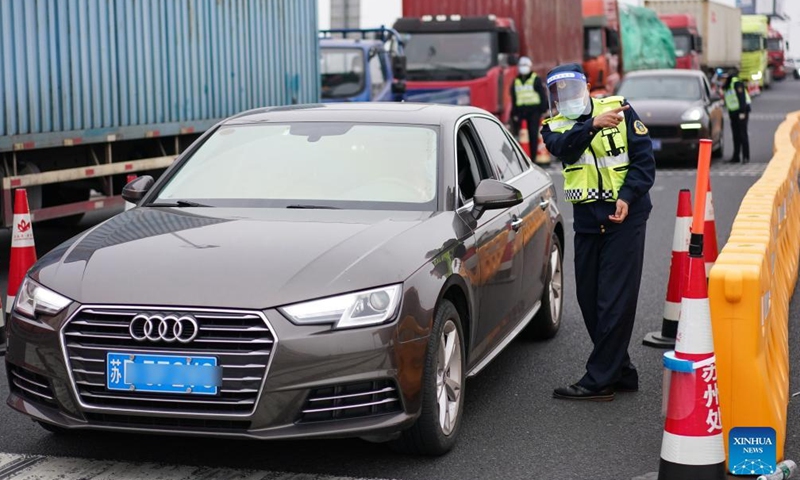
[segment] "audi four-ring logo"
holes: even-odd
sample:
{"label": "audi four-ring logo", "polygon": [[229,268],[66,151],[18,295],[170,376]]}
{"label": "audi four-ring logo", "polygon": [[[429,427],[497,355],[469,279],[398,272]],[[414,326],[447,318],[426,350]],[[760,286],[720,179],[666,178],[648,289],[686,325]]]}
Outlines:
{"label": "audi four-ring logo", "polygon": [[188,343],[194,340],[197,336],[199,332],[199,327],[195,318],[188,315],[180,315],[138,314],[132,320],[129,327],[129,333],[134,340],[141,341],[161,341],[169,343],[176,341],[180,343]]}

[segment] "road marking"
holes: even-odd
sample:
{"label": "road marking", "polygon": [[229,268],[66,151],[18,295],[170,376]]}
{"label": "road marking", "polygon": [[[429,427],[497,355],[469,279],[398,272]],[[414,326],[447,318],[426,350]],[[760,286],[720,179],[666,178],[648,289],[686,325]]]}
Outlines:
{"label": "road marking", "polygon": [[772,121],[781,122],[786,120],[786,114],[772,113],[750,113],[750,120],[761,121]]}
{"label": "road marking", "polygon": [[27,480],[188,480],[192,479],[213,480],[370,480],[321,475],[287,473],[264,471],[170,465],[151,463],[136,464],[106,460],[93,460],[76,458],[10,454],[0,452],[0,479]]}

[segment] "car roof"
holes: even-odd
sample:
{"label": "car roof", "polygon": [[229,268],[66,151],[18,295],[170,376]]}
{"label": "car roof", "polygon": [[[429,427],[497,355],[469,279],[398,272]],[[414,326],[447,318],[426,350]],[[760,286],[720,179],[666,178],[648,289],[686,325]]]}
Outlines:
{"label": "car roof", "polygon": [[222,125],[261,124],[295,122],[349,122],[432,125],[445,127],[452,126],[463,116],[469,114],[479,114],[492,115],[485,111],[476,107],[404,102],[358,102],[351,103],[309,104],[263,108],[246,111],[224,120]]}
{"label": "car roof", "polygon": [[625,78],[646,77],[685,77],[704,78],[705,74],[701,70],[678,69],[655,69],[653,70],[645,70],[630,72],[626,74]]}

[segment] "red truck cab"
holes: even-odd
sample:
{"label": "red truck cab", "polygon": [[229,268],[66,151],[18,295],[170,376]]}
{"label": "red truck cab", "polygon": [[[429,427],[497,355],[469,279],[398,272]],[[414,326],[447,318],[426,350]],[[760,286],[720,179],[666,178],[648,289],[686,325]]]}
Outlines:
{"label": "red truck cab", "polygon": [[783,80],[786,76],[786,72],[784,67],[785,57],[785,45],[782,34],[770,26],[769,28],[767,41],[768,61],[768,67],[771,71],[772,78],[776,80]]}
{"label": "red truck cab", "polygon": [[434,91],[468,86],[472,105],[490,111],[504,123],[509,123],[511,105],[510,88],[517,74],[516,65],[519,49],[519,39],[512,19],[492,16],[464,17],[458,15],[425,15],[421,17],[404,17],[397,20],[394,25],[404,41],[407,64],[407,89],[411,92]]}
{"label": "red truck cab", "polygon": [[584,55],[583,68],[591,87],[592,96],[606,96],[612,93],[621,79],[622,74],[621,43],[619,31],[620,22],[617,0],[582,0],[584,39]]}
{"label": "red truck cab", "polygon": [[659,19],[671,30],[675,46],[676,64],[676,69],[700,69],[700,55],[702,52],[702,39],[697,28],[696,18],[692,15],[684,14],[666,14],[659,15]]}

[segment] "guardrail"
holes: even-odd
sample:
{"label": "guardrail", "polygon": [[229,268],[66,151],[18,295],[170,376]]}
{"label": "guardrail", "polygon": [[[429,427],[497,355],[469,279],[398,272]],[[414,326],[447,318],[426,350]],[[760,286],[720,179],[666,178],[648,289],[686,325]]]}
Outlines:
{"label": "guardrail", "polygon": [[798,255],[800,251],[800,111],[788,115],[775,134],[774,155],[763,175],[748,191],[734,221],[730,238],[720,253],[709,277],[709,297],[716,355],[720,405],[727,458],[730,459],[728,440],[731,429],[739,427],[769,427],[775,430],[777,460],[783,460],[789,395],[789,349],[788,336],[789,306],[798,277]]}

